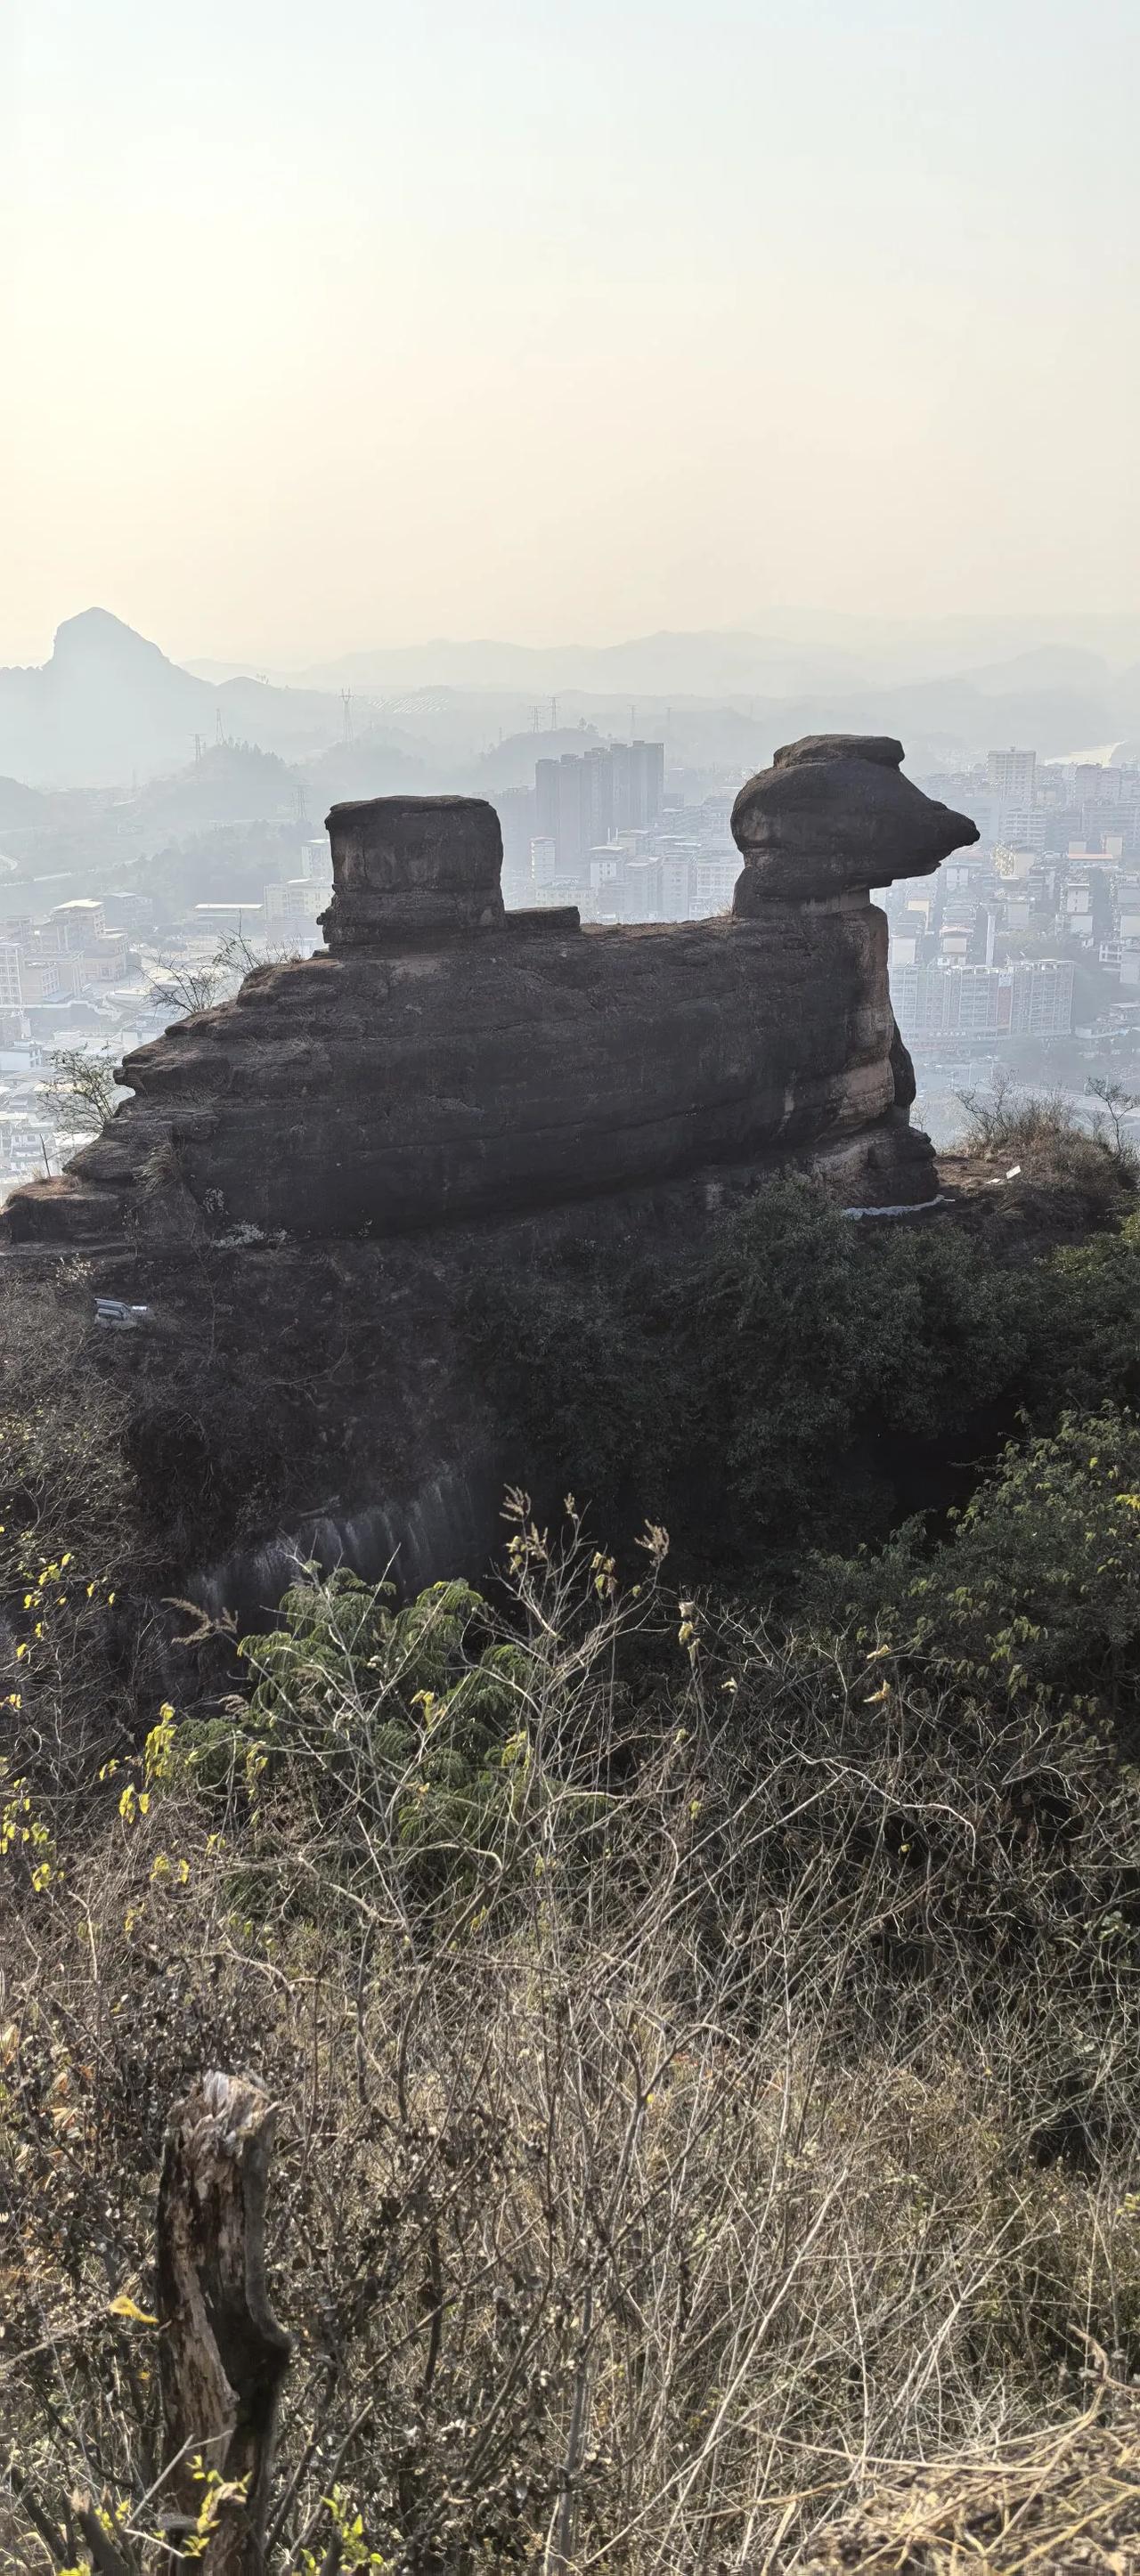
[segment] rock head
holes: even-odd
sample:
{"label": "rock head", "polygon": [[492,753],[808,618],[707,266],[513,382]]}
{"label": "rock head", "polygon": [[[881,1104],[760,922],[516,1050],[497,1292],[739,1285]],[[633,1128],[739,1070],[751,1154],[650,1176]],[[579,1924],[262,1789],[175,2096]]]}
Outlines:
{"label": "rock head", "polygon": [[774,900],[800,902],[826,900],[888,884],[897,877],[930,873],[956,848],[976,842],[980,835],[973,821],[929,797],[900,773],[904,747],[891,737],[833,734],[805,737],[776,751],[772,766],[747,782],[735,800],[730,827],[745,864],[733,898],[736,917],[753,917]]}

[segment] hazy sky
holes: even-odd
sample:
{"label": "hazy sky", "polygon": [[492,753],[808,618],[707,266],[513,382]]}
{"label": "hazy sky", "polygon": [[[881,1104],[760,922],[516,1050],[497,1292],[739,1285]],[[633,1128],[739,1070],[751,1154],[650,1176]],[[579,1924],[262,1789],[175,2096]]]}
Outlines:
{"label": "hazy sky", "polygon": [[756,622],[782,603],[872,611],[1135,609],[1140,545],[1139,7],[1131,0],[393,0],[0,0],[0,470],[3,480],[0,661],[43,659],[58,619],[98,601],[180,654],[248,654],[277,666],[360,645],[451,635],[603,640],[658,627]]}

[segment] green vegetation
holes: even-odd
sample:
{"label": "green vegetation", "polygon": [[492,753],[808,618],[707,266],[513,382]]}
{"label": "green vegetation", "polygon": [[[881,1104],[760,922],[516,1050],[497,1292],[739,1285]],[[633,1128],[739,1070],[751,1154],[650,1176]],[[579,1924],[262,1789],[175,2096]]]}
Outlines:
{"label": "green vegetation", "polygon": [[[731,1218],[699,1259],[607,1289],[587,1244],[516,1292],[505,1402],[538,1449],[620,1507],[639,1488],[656,1512],[681,1488],[725,1563],[705,1587],[681,1584],[659,1523],[613,1553],[569,1497],[547,1527],[515,1494],[501,1585],[438,1584],[409,1603],[345,1574],[295,1581],[267,1634],[158,1622],[118,1381],[39,1289],[12,1289],[21,1329],[0,1377],[3,1782],[0,1791],[0,2385],[9,2456],[0,2570],[163,2576],[154,2256],[154,2183],[169,2111],[205,2067],[251,2071],[282,2106],[268,2249],[274,2302],[293,2338],[274,2484],[268,2576],[469,2576],[797,2569],[1020,2570],[1132,2564],[1140,2521],[1140,1773],[1132,1761],[1140,1654],[1139,1218],[1039,1258],[1023,1240],[1000,1257],[965,1224],[863,1232],[791,1181]],[[900,1522],[895,1458],[949,1458],[959,1501]],[[468,1320],[488,1349],[503,1343],[489,1299]],[[63,1364],[73,1402],[49,1402]]]}
{"label": "green vegetation", "polygon": [[919,1653],[1009,1704],[1028,1689],[1045,1687],[1064,1704],[1111,1718],[1123,1735],[1134,1738],[1140,1669],[1140,1558],[1135,1535],[1140,1516],[1140,1424],[1132,1414],[1106,1407],[1094,1415],[1064,1417],[1056,1434],[1009,1445],[994,1476],[985,1481],[953,1523],[949,1542],[931,1551],[920,1523],[905,1527],[883,1553],[831,1567],[830,1606],[842,1616],[869,1619],[904,1652]]}
{"label": "green vegetation", "polygon": [[[504,1417],[517,1423],[520,1448],[591,1495],[612,1527],[631,1494],[689,1533],[692,1495],[703,1495],[717,1545],[753,1565],[762,1554],[841,1542],[857,1526],[884,1536],[898,1513],[899,1471],[922,1469],[938,1491],[938,1462],[983,1459],[1023,1416],[1037,1426],[1055,1422],[1063,1409],[1140,1398],[1140,1220],[1031,1260],[1020,1245],[1001,1259],[982,1235],[951,1224],[865,1228],[845,1220],[807,1179],[777,1182],[731,1216],[699,1255],[665,1272],[613,1272],[581,1241],[510,1288],[472,1298],[469,1326]],[[1081,1144],[1107,1167],[1106,1148]]]}

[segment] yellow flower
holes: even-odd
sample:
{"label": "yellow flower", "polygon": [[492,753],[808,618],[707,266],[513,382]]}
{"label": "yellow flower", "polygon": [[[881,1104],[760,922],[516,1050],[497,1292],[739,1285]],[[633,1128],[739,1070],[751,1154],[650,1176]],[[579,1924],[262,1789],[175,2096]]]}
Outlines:
{"label": "yellow flower", "polygon": [[142,2311],[134,2299],[125,2293],[121,2293],[109,2302],[107,2312],[112,2315],[149,2326],[157,2326],[158,2320],[155,2315]]}

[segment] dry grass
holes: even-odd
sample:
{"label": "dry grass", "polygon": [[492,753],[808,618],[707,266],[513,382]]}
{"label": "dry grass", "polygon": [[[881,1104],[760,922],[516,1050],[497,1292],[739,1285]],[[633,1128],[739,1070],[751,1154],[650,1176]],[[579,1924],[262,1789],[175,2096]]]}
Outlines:
{"label": "dry grass", "polygon": [[[561,1553],[521,1521],[511,1622],[447,1590],[401,1615],[354,1589],[312,1592],[262,1664],[253,1702],[157,1737],[150,1757],[53,1813],[49,1878],[37,1889],[15,1843],[2,1874],[5,2409],[25,2477],[70,2549],[67,2499],[82,2491],[115,2515],[123,2566],[151,2570],[157,2428],[151,2330],[113,2302],[150,2312],[154,2178],[169,2105],[207,2063],[257,2071],[287,2110],[270,2211],[273,2297],[295,2340],[274,2507],[275,2576],[364,2564],[401,2576],[470,2576],[494,2568],[674,2576],[817,2567],[1062,2567],[1031,2549],[1129,2487],[1133,2400],[1086,2384],[1090,2337],[1118,2380],[1140,2365],[1136,1975],[1126,1896],[1140,1809],[1093,1739],[1030,1705],[1012,1721],[902,1674],[879,1649],[790,1640],[668,1600],[659,1547],[636,1594],[572,1529]],[[0,2539],[0,2566],[60,2566],[23,2516]]]}
{"label": "dry grass", "polygon": [[1114,1085],[1089,1086],[1099,1105],[1084,1116],[1061,1092],[1037,1093],[1020,1090],[1008,1075],[1000,1073],[991,1091],[971,1090],[957,1094],[966,1119],[962,1143],[971,1151],[995,1163],[1016,1164],[1027,1181],[1046,1185],[1079,1201],[1091,1220],[1110,1212],[1135,1192],[1140,1165],[1135,1146],[1127,1134],[1118,1104],[1125,1096]]}
{"label": "dry grass", "polygon": [[1140,2562],[1140,2400],[1134,2387],[1114,2385],[1104,2374],[1087,2410],[1066,2427],[1010,2443],[995,2457],[938,2462],[920,2474],[900,2468],[884,2479],[871,2500],[842,2523],[806,2563],[811,2576],[921,2576],[1055,2576],[1130,2576]]}

